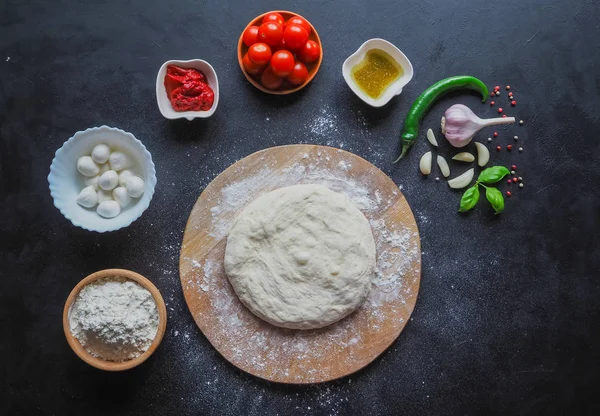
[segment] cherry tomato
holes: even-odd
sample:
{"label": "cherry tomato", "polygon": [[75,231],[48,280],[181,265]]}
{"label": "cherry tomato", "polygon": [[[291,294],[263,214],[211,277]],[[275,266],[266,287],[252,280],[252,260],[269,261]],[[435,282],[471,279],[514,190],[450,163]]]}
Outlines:
{"label": "cherry tomato", "polygon": [[297,62],[294,67],[291,75],[288,76],[287,79],[289,82],[295,85],[300,85],[304,83],[308,77],[308,71],[305,65],[301,62]]}
{"label": "cherry tomato", "polygon": [[266,66],[267,65],[264,65],[256,64],[249,59],[248,53],[246,53],[242,61],[244,68],[249,74],[253,75],[257,75],[261,73]]}
{"label": "cherry tomato", "polygon": [[271,59],[270,64],[271,69],[274,74],[280,77],[287,77],[294,71],[295,61],[292,53],[286,50],[281,50],[274,53]]}
{"label": "cherry tomato", "polygon": [[268,64],[270,60],[272,55],[271,48],[267,44],[263,43],[254,43],[248,50],[248,56],[250,60],[254,63],[259,65],[263,65]]}
{"label": "cherry tomato", "polygon": [[285,41],[283,37],[279,45],[271,48],[273,53],[274,52],[280,50],[286,49]]}
{"label": "cherry tomato", "polygon": [[273,22],[279,23],[282,27],[285,25],[284,19],[282,15],[276,12],[272,12],[267,14],[263,17],[262,23]]}
{"label": "cherry tomato", "polygon": [[258,34],[259,42],[263,42],[270,46],[275,46],[279,45],[283,36],[283,26],[275,22],[270,21],[262,24],[259,28]]}
{"label": "cherry tomato", "polygon": [[321,52],[320,46],[314,41],[310,40],[305,43],[305,45],[298,51],[298,55],[300,60],[306,63],[311,63],[319,59]]}
{"label": "cherry tomato", "polygon": [[299,16],[294,16],[288,20],[287,25],[298,25],[304,28],[310,36],[311,28],[311,27],[307,20]]}
{"label": "cherry tomato", "polygon": [[298,25],[289,25],[285,28],[284,35],[285,45],[291,49],[298,49],[302,47],[306,43],[308,39],[308,32],[302,27]]}
{"label": "cherry tomato", "polygon": [[272,89],[276,89],[280,87],[284,80],[273,73],[270,66],[263,71],[261,78],[261,83],[265,88]]}
{"label": "cherry tomato", "polygon": [[259,27],[257,26],[250,26],[244,31],[243,36],[243,43],[247,46],[249,47],[254,44],[258,42],[258,33]]}

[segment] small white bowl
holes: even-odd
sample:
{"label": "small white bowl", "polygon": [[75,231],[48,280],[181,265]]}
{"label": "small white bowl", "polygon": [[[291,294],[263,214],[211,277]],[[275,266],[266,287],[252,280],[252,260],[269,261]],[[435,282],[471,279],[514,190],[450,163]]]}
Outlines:
{"label": "small white bowl", "polygon": [[[402,91],[404,86],[408,84],[413,76],[413,68],[411,63],[408,59],[398,48],[388,41],[378,38],[368,40],[361,45],[356,52],[347,58],[343,64],[342,69],[344,79],[353,92],[366,103],[374,107],[380,107],[388,103],[394,96],[399,95]],[[372,98],[362,91],[352,78],[351,73],[351,69],[363,60],[367,52],[372,49],[380,49],[387,53],[400,64],[404,72],[403,75],[391,84],[387,88],[379,98],[375,99]]]}
{"label": "small white bowl", "polygon": [[[90,231],[101,232],[114,231],[127,226],[140,217],[148,207],[153,196],[156,183],[156,171],[151,155],[144,145],[130,133],[116,128],[101,126],[77,132],[58,149],[52,162],[48,178],[51,195],[55,205],[65,217],[75,225]],[[88,209],[77,204],[76,199],[81,190],[85,187],[84,178],[77,169],[77,161],[79,157],[91,154],[93,148],[100,143],[105,143],[113,150],[119,150],[124,152],[136,162],[131,169],[142,177],[145,182],[145,190],[141,198],[135,199],[129,207],[124,208],[118,216],[109,219],[101,217],[96,211],[96,207]]]}
{"label": "small white bowl", "polygon": [[[185,118],[190,121],[196,118],[207,118],[213,115],[217,107],[219,100],[219,85],[217,75],[213,67],[206,61],[199,59],[186,60],[188,61],[174,60],[170,60],[164,63],[159,70],[156,81],[156,94],[158,107],[162,115],[168,119],[176,119]],[[175,65],[184,68],[191,68],[199,70],[205,75],[207,83],[212,89],[214,93],[214,102],[211,108],[207,111],[192,111],[178,112],[173,109],[167,95],[164,81],[168,65]]]}

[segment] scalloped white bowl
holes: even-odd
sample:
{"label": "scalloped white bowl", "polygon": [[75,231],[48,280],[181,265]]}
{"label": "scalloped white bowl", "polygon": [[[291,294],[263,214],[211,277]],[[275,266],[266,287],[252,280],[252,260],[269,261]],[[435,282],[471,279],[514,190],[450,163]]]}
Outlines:
{"label": "scalloped white bowl", "polygon": [[[150,153],[142,143],[132,134],[119,129],[106,126],[100,126],[77,132],[58,149],[52,162],[48,178],[51,195],[55,205],[65,217],[75,225],[90,231],[101,232],[114,231],[128,226],[134,221],[139,218],[148,207],[153,196],[156,183],[156,173],[154,164]],[[105,143],[113,150],[121,150],[134,160],[134,167],[131,168],[145,180],[145,189],[142,197],[134,201],[132,205],[123,209],[118,216],[110,219],[104,218],[97,214],[95,208],[87,209],[76,203],[76,199],[80,191],[85,187],[84,178],[78,171],[76,165],[79,157],[91,154],[92,149],[99,143]]]}

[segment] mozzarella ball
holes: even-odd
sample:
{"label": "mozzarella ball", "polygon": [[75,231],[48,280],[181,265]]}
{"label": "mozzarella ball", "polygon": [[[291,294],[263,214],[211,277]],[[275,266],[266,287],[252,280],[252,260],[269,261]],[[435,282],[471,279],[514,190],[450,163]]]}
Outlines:
{"label": "mozzarella ball", "polygon": [[138,198],[142,196],[144,192],[144,187],[145,183],[142,179],[136,176],[132,176],[126,180],[125,185],[127,192],[131,197]]}
{"label": "mozzarella ball", "polygon": [[96,191],[93,186],[87,186],[80,192],[75,201],[80,205],[86,208],[90,208],[96,205],[98,201],[98,197]]}
{"label": "mozzarella ball", "polygon": [[113,190],[118,184],[118,174],[113,170],[109,170],[99,176],[98,184],[101,189],[108,191]]}
{"label": "mozzarella ball", "polygon": [[110,154],[109,158],[109,162],[112,170],[119,171],[127,168],[131,166],[131,162],[128,157],[125,153],[119,151],[115,151]]}
{"label": "mozzarella ball", "polygon": [[103,190],[99,190],[97,193],[98,197],[98,203],[100,203],[104,201],[108,201],[113,200],[111,192],[108,192]]}
{"label": "mozzarella ball", "polygon": [[116,202],[118,202],[121,207],[121,208],[125,208],[131,204],[132,200],[131,196],[127,193],[127,191],[125,187],[119,186],[113,190],[113,197]]}
{"label": "mozzarella ball", "polygon": [[100,168],[93,160],[90,156],[83,156],[78,159],[77,164],[77,168],[80,173],[85,176],[89,177],[98,175]]}
{"label": "mozzarella ball", "polygon": [[105,163],[100,165],[99,164],[100,172],[99,170],[99,175],[101,175],[105,172],[109,171],[110,170],[110,166],[109,163]]}
{"label": "mozzarella ball", "polygon": [[103,217],[108,218],[113,218],[120,214],[121,209],[120,206],[117,202],[113,200],[104,201],[99,204],[97,208],[97,213]]}
{"label": "mozzarella ball", "polygon": [[86,186],[87,187],[91,186],[92,187],[97,191],[99,188],[98,184],[99,176],[100,175],[95,175],[97,176],[89,177],[85,177],[84,179],[84,183]]}
{"label": "mozzarella ball", "polygon": [[95,146],[93,150],[92,151],[91,156],[94,161],[99,164],[103,164],[107,162],[109,158],[110,154],[110,147],[105,144],[100,144],[96,146]]}
{"label": "mozzarella ball", "polygon": [[119,174],[119,186],[125,186],[125,183],[127,179],[133,176],[135,176],[133,172],[131,170],[127,169],[120,171]]}

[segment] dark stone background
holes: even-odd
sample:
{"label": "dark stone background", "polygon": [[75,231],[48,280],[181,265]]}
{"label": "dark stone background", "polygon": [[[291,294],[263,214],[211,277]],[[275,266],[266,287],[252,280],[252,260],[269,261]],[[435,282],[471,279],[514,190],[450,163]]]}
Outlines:
{"label": "dark stone background", "polygon": [[[1,261],[0,274],[0,415],[56,414],[365,415],[380,414],[599,414],[600,245],[595,235],[600,231],[599,25],[600,7],[597,1],[364,1],[322,2],[262,1],[249,5],[241,1],[61,1],[4,0],[0,6],[0,129]],[[186,220],[195,200],[209,182],[233,162],[262,148],[293,143],[311,143],[342,147],[367,159],[391,176],[402,189],[414,211],[421,232],[423,255],[421,290],[412,319],[391,349],[361,372],[332,383],[306,387],[275,385],[242,373],[219,356],[196,327],[184,303],[178,276],[178,253]],[[429,148],[423,133],[407,159],[395,166],[390,163],[397,153],[397,138],[409,106],[422,90],[442,77],[460,74],[477,75],[490,86],[511,84],[519,105],[512,110],[504,93],[495,100],[526,124],[502,128],[494,144],[507,145],[517,133],[524,152],[491,152],[495,164],[516,164],[527,185],[506,202],[506,212],[496,218],[483,200],[469,216],[456,214],[460,194],[417,173],[418,158]],[[104,124],[133,132],[152,152],[158,175],[156,193],[148,211],[129,228],[100,236],[72,226],[53,206],[46,179],[54,152],[77,131]],[[141,367],[121,374],[102,373],[86,365],[71,352],[62,333],[61,312],[69,291],[86,274],[108,267],[130,268],[152,279],[168,302],[169,322],[166,338],[154,356]],[[325,52],[322,69],[309,87],[291,96],[277,97],[260,93],[243,78],[236,60],[236,42],[241,31],[252,17],[272,9],[291,9],[307,17],[320,32]],[[416,75],[403,94],[381,109],[370,109],[353,96],[341,77],[341,62],[366,39],[380,36],[398,45],[412,61]],[[158,112],[154,92],[157,69],[167,59],[202,58],[214,64],[220,80],[221,100],[215,116],[206,120],[167,122]],[[484,117],[496,113],[470,93],[448,97],[435,106],[424,121],[424,126],[436,126],[445,108],[462,101]],[[493,131],[488,129],[476,136],[483,141]],[[440,152],[450,156],[450,147],[443,143]],[[467,169],[454,164],[454,173]]]}

